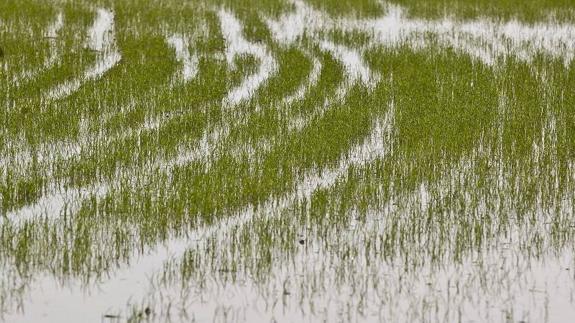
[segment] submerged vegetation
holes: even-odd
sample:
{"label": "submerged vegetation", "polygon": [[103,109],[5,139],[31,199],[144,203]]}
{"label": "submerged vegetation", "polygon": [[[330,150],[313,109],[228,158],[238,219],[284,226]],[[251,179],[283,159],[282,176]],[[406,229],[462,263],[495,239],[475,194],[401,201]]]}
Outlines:
{"label": "submerged vegetation", "polygon": [[277,0],[128,1],[64,1],[3,0],[0,4],[0,317],[5,322],[150,321],[418,321],[561,322],[574,317],[575,159],[575,11],[569,1],[469,1]]}

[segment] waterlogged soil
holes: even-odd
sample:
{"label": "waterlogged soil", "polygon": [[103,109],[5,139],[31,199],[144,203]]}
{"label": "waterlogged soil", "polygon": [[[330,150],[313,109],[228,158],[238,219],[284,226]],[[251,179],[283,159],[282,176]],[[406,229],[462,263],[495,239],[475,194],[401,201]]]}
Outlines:
{"label": "waterlogged soil", "polygon": [[260,322],[326,321],[365,322],[566,322],[575,316],[575,217],[574,106],[575,10],[561,3],[519,4],[511,0],[471,5],[460,0],[413,2],[264,0],[135,3],[127,0],[74,3],[6,0],[0,7],[0,124],[0,320],[7,322]]}

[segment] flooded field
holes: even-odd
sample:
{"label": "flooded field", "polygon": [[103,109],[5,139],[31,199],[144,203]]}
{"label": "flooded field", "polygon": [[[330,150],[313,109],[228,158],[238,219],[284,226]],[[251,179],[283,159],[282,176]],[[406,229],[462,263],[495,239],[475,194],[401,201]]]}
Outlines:
{"label": "flooded field", "polygon": [[575,316],[575,7],[567,0],[526,1],[402,0],[318,0],[78,1],[1,0],[0,15],[0,322],[570,322]]}

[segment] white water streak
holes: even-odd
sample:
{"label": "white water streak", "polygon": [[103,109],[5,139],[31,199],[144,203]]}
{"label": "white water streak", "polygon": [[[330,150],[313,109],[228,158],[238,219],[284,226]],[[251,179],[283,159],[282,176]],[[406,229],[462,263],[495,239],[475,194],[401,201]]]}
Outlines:
{"label": "white water streak", "polygon": [[458,21],[448,17],[438,20],[428,20],[405,17],[401,7],[388,5],[386,14],[379,18],[367,19],[333,18],[306,5],[303,1],[295,0],[295,11],[281,16],[278,21],[268,20],[268,25],[275,39],[283,44],[291,44],[305,35],[312,38],[335,30],[342,32],[361,32],[371,36],[369,47],[381,46],[394,48],[406,45],[418,50],[437,43],[447,47],[451,47],[480,61],[489,66],[495,65],[499,58],[515,57],[523,61],[530,62],[537,54],[541,53],[556,59],[562,59],[565,65],[570,64],[575,54],[575,25],[541,22],[530,25],[516,21],[502,22],[483,18],[470,21]]}
{"label": "white water streak", "polygon": [[46,37],[53,38],[59,37],[58,36],[58,34],[60,30],[63,26],[64,25],[64,21],[63,14],[59,13],[56,18],[52,25],[49,26],[46,32]]}
{"label": "white water streak", "polygon": [[[5,221],[10,221],[10,225],[14,228],[21,228],[24,224],[40,219],[51,221],[59,219],[65,213],[72,215],[79,210],[82,201],[91,197],[98,199],[103,198],[117,182],[113,181],[94,184],[78,188],[63,188],[57,185],[52,185],[45,189],[44,195],[37,201],[33,203],[9,212],[4,217],[0,217],[0,225]],[[127,129],[116,136],[110,137],[103,133],[92,136],[85,133],[81,136],[81,140],[76,142],[60,142],[43,146],[39,153],[35,153],[37,162],[41,163],[47,160],[53,160],[56,156],[61,161],[67,161],[89,149],[92,143],[98,143],[109,142],[114,140],[119,141],[136,136],[140,136],[142,133],[157,130],[173,116],[168,116],[163,118],[147,120],[142,126],[136,129]],[[21,170],[25,171],[29,168],[32,161],[32,153],[28,151],[17,156],[13,163],[20,161],[24,166]],[[45,176],[49,178],[54,176],[51,168]],[[136,171],[132,169],[128,171]],[[120,178],[119,174],[116,178]]]}
{"label": "white water streak", "polygon": [[247,77],[240,85],[229,92],[227,98],[227,103],[232,106],[251,99],[255,93],[277,70],[277,63],[264,45],[250,42],[243,37],[241,24],[235,16],[227,11],[222,9],[218,13],[221,29],[227,45],[226,52],[226,58],[228,65],[234,68],[234,60],[236,56],[243,54],[252,55],[259,60],[260,64],[256,73]]}
{"label": "white water streak", "polygon": [[[184,165],[192,161],[199,160],[203,162],[209,168],[213,160],[214,154],[218,148],[218,144],[222,142],[229,134],[231,127],[230,125],[216,127],[205,133],[199,141],[196,147],[192,149],[182,149],[178,157],[171,163],[169,167],[176,165]],[[312,68],[306,82],[301,85],[294,93],[286,97],[281,101],[288,107],[295,102],[302,100],[305,96],[318,82],[322,68],[322,64],[318,58],[309,53],[308,54],[312,62]],[[248,119],[238,119],[236,126],[243,124]],[[243,149],[235,153],[236,156],[241,155]]]}
{"label": "white water streak", "polygon": [[58,13],[57,17],[52,24],[48,26],[45,35],[48,39],[49,43],[50,53],[48,57],[43,63],[41,68],[29,70],[25,71],[18,75],[13,78],[12,82],[15,86],[19,86],[26,82],[31,80],[36,77],[39,73],[52,67],[53,67],[60,57],[60,53],[56,44],[56,39],[58,36],[59,31],[63,28],[64,24],[64,18],[62,13]]}
{"label": "white water streak", "polygon": [[[232,107],[242,102],[250,100],[256,92],[278,69],[276,61],[264,45],[250,42],[245,39],[242,33],[243,28],[239,20],[232,14],[225,10],[221,9],[218,13],[221,29],[227,45],[226,50],[226,60],[231,69],[235,68],[234,64],[234,60],[238,55],[245,54],[252,55],[259,60],[260,64],[256,73],[245,78],[239,86],[230,90],[223,102],[224,107]],[[166,162],[162,167],[166,170],[178,165],[184,165],[193,161],[199,160],[205,163],[208,168],[211,163],[211,158],[217,147],[224,139],[228,137],[232,127],[232,125],[221,122],[205,132],[197,144],[194,148],[181,148],[178,156],[174,159]],[[237,118],[231,118],[233,124],[237,126],[236,122]]]}
{"label": "white water streak", "polygon": [[344,67],[350,82],[360,81],[365,85],[372,88],[379,79],[373,75],[370,69],[363,61],[359,52],[350,49],[341,45],[337,45],[332,42],[327,41],[323,41],[319,44],[322,49],[331,53],[339,60],[340,60]]}
{"label": "white water streak", "polygon": [[39,200],[32,204],[19,209],[15,211],[11,211],[7,213],[5,218],[0,218],[0,225],[6,219],[10,219],[12,227],[19,228],[25,223],[42,218],[49,220],[60,217],[65,213],[69,216],[73,216],[79,209],[82,201],[92,196],[103,197],[108,191],[108,187],[103,185],[94,185],[88,187],[54,190],[51,193],[43,195]]}
{"label": "white water streak", "polygon": [[[317,107],[314,111],[303,116],[297,116],[290,120],[288,124],[288,131],[293,132],[301,131],[312,120],[322,117],[329,109],[334,104],[344,100],[352,86],[359,83],[367,87],[370,91],[374,89],[381,79],[380,75],[371,71],[369,67],[363,60],[358,51],[329,41],[320,41],[320,48],[325,51],[330,52],[334,57],[340,61],[344,68],[345,74],[345,81],[338,86],[333,97],[325,99],[324,103]],[[319,80],[322,67],[321,62],[315,57],[308,53],[313,62],[313,67],[307,82],[300,87],[294,94],[286,98],[283,102],[289,107],[292,103],[302,99]],[[256,151],[263,152],[269,151],[273,146],[266,139],[253,145],[249,145],[241,147],[234,152],[234,156],[242,156],[247,155],[250,159],[255,155]]]}
{"label": "white water streak", "polygon": [[61,99],[70,95],[79,89],[85,82],[99,78],[118,63],[122,57],[115,43],[114,14],[110,11],[102,8],[97,9],[97,16],[94,23],[88,31],[88,38],[87,45],[89,49],[98,52],[96,63],[84,73],[82,77],[64,83],[49,91],[48,96],[49,99]]}
{"label": "white water streak", "polygon": [[300,131],[312,120],[322,117],[329,109],[334,104],[344,100],[352,86],[358,84],[362,84],[372,91],[379,82],[381,78],[379,74],[372,72],[368,65],[364,62],[359,51],[342,45],[338,45],[330,41],[320,41],[320,49],[330,53],[343,65],[345,72],[345,80],[337,88],[334,97],[326,99],[323,104],[318,107],[311,113],[296,118],[290,121],[288,128],[291,131]]}
{"label": "white water streak", "polygon": [[186,83],[196,77],[199,71],[199,60],[197,54],[190,54],[189,48],[189,44],[186,38],[183,35],[175,34],[167,38],[167,41],[170,46],[174,48],[176,54],[176,58],[183,66],[181,73],[181,78],[184,83]]}
{"label": "white water streak", "polygon": [[[151,119],[145,121],[142,127],[135,129],[127,128],[117,135],[112,135],[101,131],[95,134],[89,132],[89,123],[94,121],[84,119],[80,119],[79,134],[76,140],[62,140],[54,142],[48,142],[42,143],[37,149],[32,149],[23,141],[14,145],[19,146],[14,155],[9,158],[0,159],[0,167],[11,167],[13,173],[22,176],[29,171],[33,162],[44,163],[54,162],[57,159],[61,162],[69,160],[72,158],[80,155],[82,151],[87,151],[95,143],[99,143],[125,139],[146,131],[154,130],[160,127],[162,122],[169,118],[160,118],[159,120]],[[96,121],[100,124],[104,124],[114,116],[116,112],[121,113],[127,113],[135,107],[134,103],[129,105],[114,112],[102,113]],[[53,173],[49,172],[44,176],[52,177]]]}
{"label": "white water streak", "polygon": [[287,97],[283,100],[285,105],[289,106],[295,102],[299,101],[304,99],[306,94],[318,83],[321,73],[322,69],[322,65],[321,61],[310,53],[307,53],[307,55],[310,59],[312,63],[312,68],[306,82],[299,87],[293,94]]}

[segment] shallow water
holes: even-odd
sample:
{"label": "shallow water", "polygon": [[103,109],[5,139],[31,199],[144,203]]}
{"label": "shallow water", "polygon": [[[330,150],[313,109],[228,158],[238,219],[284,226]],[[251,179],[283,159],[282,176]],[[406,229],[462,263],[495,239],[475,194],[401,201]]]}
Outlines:
{"label": "shallow water", "polygon": [[[248,20],[245,7],[213,5],[174,9],[168,5],[154,14],[172,16],[153,30],[129,4],[121,2],[112,8],[88,8],[96,15],[83,38],[96,60],[77,62],[86,67],[82,76],[69,74],[62,84],[42,84],[33,76],[25,77],[32,86],[47,90],[49,100],[6,94],[16,108],[6,111],[1,180],[0,316],[5,322],[149,321],[438,321],[563,322],[575,316],[573,266],[575,168],[572,157],[571,86],[575,25],[550,20],[533,23],[489,17],[467,20],[449,16],[432,19],[413,17],[403,7],[388,5],[379,19],[331,15],[303,1],[292,1],[293,8],[273,15],[261,11]],[[135,62],[126,58],[145,32],[170,56],[165,78],[144,94],[121,84],[106,100],[100,91],[85,91],[93,97],[75,98],[71,94],[108,79],[111,68],[123,70]],[[21,108],[40,106],[43,119],[78,109],[79,124],[61,124],[71,132],[60,138]],[[76,39],[54,39],[45,69],[56,72],[62,44]],[[45,32],[56,38],[72,16],[68,7]],[[310,68],[303,70],[294,60],[285,72],[281,67],[289,49],[296,49]],[[102,123],[102,128],[117,117],[121,126],[111,135],[86,121]],[[237,76],[246,55],[256,59],[251,73]],[[22,124],[22,135],[13,133],[12,121]],[[156,49],[136,47],[151,57]],[[141,85],[156,81],[142,78]]]}
{"label": "shallow water", "polygon": [[84,75],[76,79],[57,86],[48,93],[47,97],[52,100],[61,99],[72,94],[80,88],[84,82],[97,79],[116,65],[120,61],[122,56],[116,47],[114,37],[114,14],[110,11],[100,7],[97,11],[97,16],[94,23],[88,31],[88,36],[87,45],[89,49],[97,52],[99,57],[92,67],[85,71]]}

